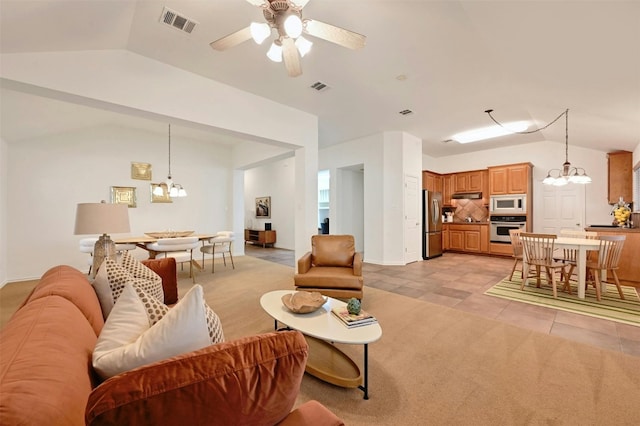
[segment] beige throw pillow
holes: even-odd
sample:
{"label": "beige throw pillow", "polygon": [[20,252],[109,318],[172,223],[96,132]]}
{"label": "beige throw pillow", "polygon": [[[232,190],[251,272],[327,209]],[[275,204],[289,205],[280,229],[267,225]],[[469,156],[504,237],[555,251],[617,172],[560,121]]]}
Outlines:
{"label": "beige throw pillow", "polygon": [[130,284],[125,284],[121,294],[106,321],[93,353],[93,366],[97,373],[104,379],[141,366],[205,347],[213,343],[224,342],[224,336],[218,316],[209,308],[204,300],[203,291],[201,285],[195,285],[171,310],[140,289]]}

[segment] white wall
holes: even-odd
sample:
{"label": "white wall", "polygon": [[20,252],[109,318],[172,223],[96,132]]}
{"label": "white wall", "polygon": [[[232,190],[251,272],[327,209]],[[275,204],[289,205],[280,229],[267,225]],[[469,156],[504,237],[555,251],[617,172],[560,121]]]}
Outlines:
{"label": "white wall", "polygon": [[0,137],[0,288],[6,284],[7,280],[7,212],[6,208],[7,204],[7,193],[8,171],[8,150],[7,143]]}
{"label": "white wall", "polygon": [[[536,218],[536,211],[541,210],[541,199],[535,195],[542,194],[542,181],[546,176],[549,169],[561,167],[565,159],[565,144],[544,141],[509,147],[474,152],[467,154],[435,158],[423,155],[423,169],[443,173],[482,169],[489,166],[525,162],[531,162],[534,166],[533,184],[534,202],[534,230],[538,231],[539,226]],[[594,182],[586,186],[585,197],[585,214],[586,224],[606,224],[610,222],[610,207],[607,202],[607,189],[608,185],[606,153],[599,151],[569,145],[569,160],[573,166],[583,167]]]}
{"label": "white wall", "polygon": [[[260,230],[265,230],[264,224],[268,222],[272,224],[272,229],[276,231],[276,240],[275,247],[291,250],[295,250],[294,208],[293,195],[295,191],[295,158],[291,157],[286,159],[277,161],[245,171],[244,184],[245,227]],[[271,219],[255,218],[255,198],[271,196]]]}
{"label": "white wall", "polygon": [[[231,228],[232,192],[231,152],[229,148],[209,143],[172,138],[172,174],[175,182],[182,184],[188,192],[188,197],[177,199],[172,203],[151,203],[149,183],[165,181],[168,170],[168,142],[164,125],[157,133],[108,126],[8,144],[9,160],[8,175],[9,185],[6,209],[8,226],[7,236],[11,249],[2,258],[7,260],[9,281],[38,278],[49,268],[58,264],[69,264],[82,270],[86,269],[86,254],[78,252],[78,241],[85,236],[73,235],[76,205],[82,202],[97,202],[110,199],[110,186],[131,186],[137,189],[137,208],[129,208],[131,235],[141,235],[146,232],[167,230],[193,230],[200,233],[210,233]],[[131,161],[152,163],[153,181],[133,180],[130,176],[130,165]],[[136,257],[147,257],[149,253],[136,248]]]}
{"label": "white wall", "polygon": [[330,234],[348,234],[354,236],[356,252],[364,252],[364,243],[367,237],[364,231],[364,223],[363,218],[365,217],[364,204],[364,171],[348,169],[338,169],[332,178],[336,180],[336,186],[339,190],[337,197],[337,205],[346,206],[350,207],[335,211],[336,223],[329,223]]}

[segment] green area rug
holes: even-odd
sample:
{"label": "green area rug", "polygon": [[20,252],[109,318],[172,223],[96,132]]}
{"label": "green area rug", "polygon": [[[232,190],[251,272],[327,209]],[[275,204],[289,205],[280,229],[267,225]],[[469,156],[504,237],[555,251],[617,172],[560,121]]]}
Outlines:
{"label": "green area rug", "polygon": [[515,274],[511,281],[507,277],[486,291],[485,294],[506,299],[522,302],[610,320],[640,326],[640,300],[636,288],[627,286],[621,286],[626,300],[621,300],[614,284],[607,284],[607,291],[603,294],[600,302],[597,301],[593,287],[588,287],[585,299],[578,299],[576,282],[572,282],[572,296],[565,292],[558,285],[558,298],[554,300],[551,286],[543,279],[540,288],[535,287],[535,280],[530,278],[529,283],[522,291],[520,287],[522,282],[520,277]]}

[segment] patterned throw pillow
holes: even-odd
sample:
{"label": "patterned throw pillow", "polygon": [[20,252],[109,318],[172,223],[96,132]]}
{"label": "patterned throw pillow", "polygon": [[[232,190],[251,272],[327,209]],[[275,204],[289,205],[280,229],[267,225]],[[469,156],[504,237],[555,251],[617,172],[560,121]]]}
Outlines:
{"label": "patterned throw pillow", "polygon": [[93,366],[97,373],[104,379],[138,367],[174,356],[203,348],[213,343],[224,342],[224,336],[219,318],[208,306],[204,300],[203,290],[200,285],[193,286],[173,308],[162,307],[155,304],[152,297],[130,284],[126,284],[121,295],[106,321],[93,353]]}
{"label": "patterned throw pillow", "polygon": [[[127,269],[120,264],[110,259],[105,259],[99,269],[95,279],[92,284],[100,302],[104,318],[107,318],[127,283],[130,283],[140,288],[160,302],[164,302],[164,296],[161,278],[151,270],[148,271],[154,275],[146,275],[149,277],[137,277]],[[140,265],[144,268],[148,269],[144,265]]]}

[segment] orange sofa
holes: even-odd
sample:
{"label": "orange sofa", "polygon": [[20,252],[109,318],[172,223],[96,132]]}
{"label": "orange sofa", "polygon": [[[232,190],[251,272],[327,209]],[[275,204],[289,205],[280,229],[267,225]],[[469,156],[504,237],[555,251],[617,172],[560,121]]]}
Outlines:
{"label": "orange sofa", "polygon": [[[117,375],[101,383],[92,367],[92,352],[104,323],[98,298],[84,273],[68,266],[57,266],[47,272],[0,333],[0,424],[55,425],[151,424],[264,425],[339,425],[344,423],[317,401],[309,401],[292,411],[300,386],[308,354],[307,343],[299,332],[291,331],[262,334],[214,345]],[[158,262],[148,266],[171,278],[171,266],[175,278],[175,262],[167,262],[160,268]],[[177,291],[175,284],[164,283],[166,292]]]}
{"label": "orange sofa", "polygon": [[294,282],[296,290],[309,291],[316,291],[330,297],[346,299],[351,297],[362,299],[364,282],[362,271],[363,260],[361,254],[355,251],[355,241],[353,235],[312,235],[311,240],[311,251],[302,256],[298,261],[298,272],[294,276]]}

